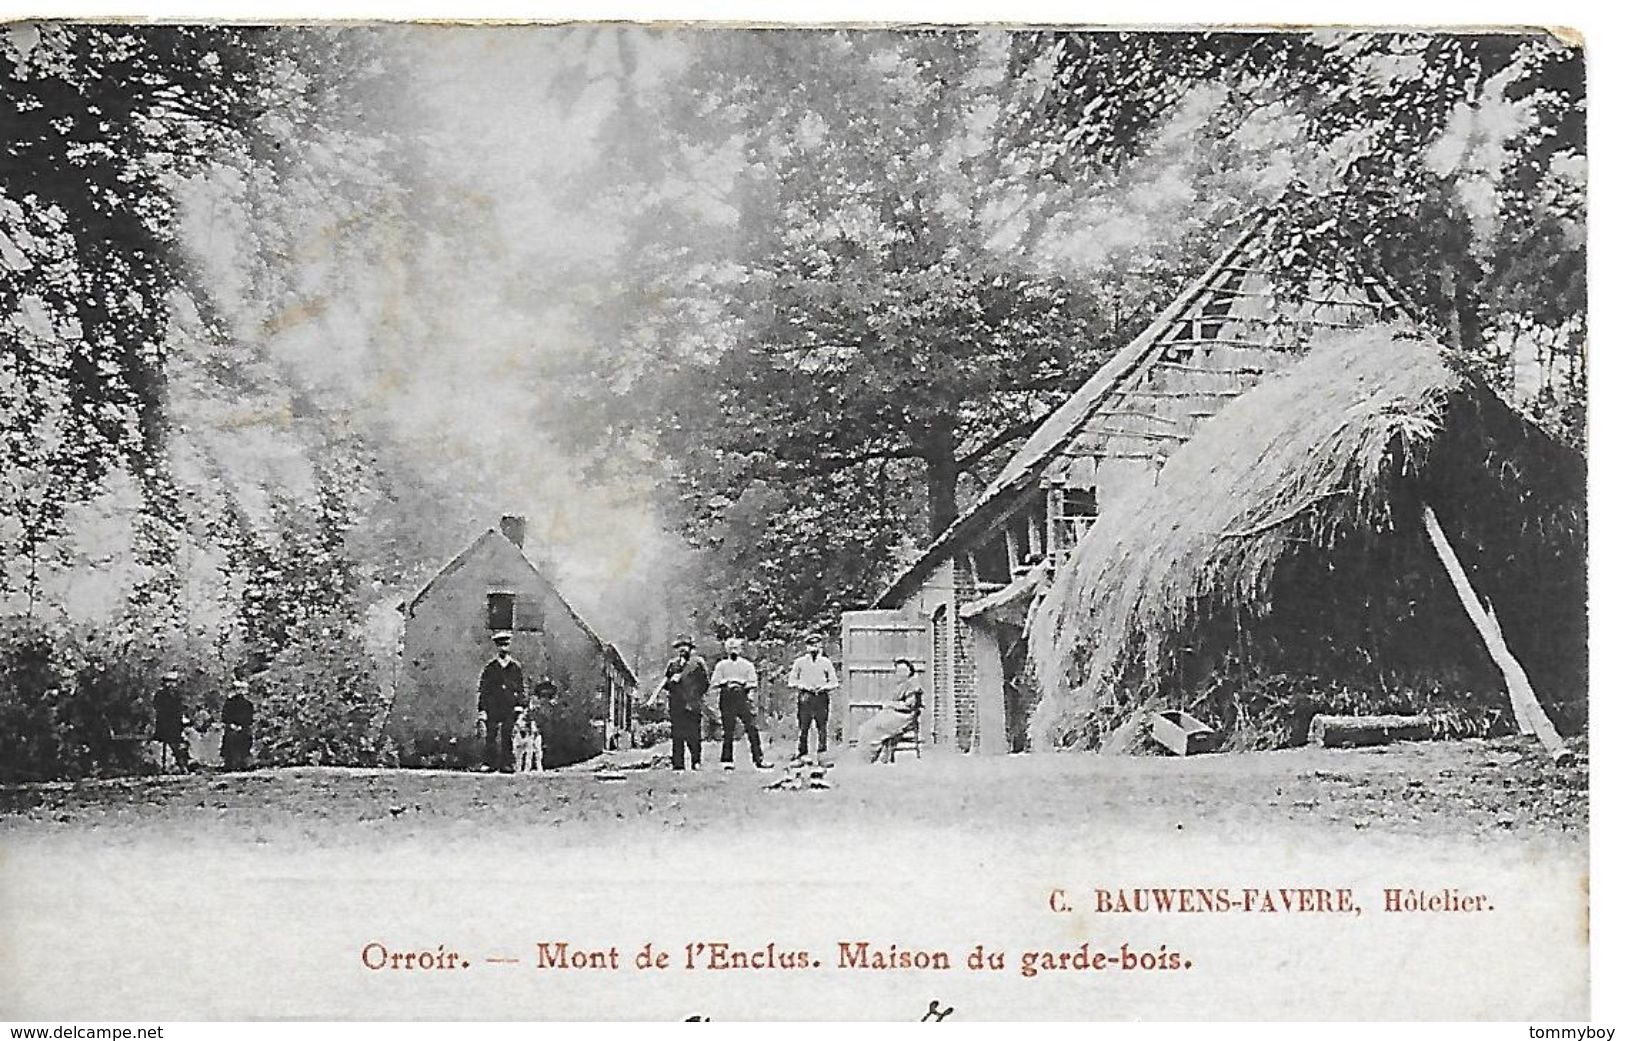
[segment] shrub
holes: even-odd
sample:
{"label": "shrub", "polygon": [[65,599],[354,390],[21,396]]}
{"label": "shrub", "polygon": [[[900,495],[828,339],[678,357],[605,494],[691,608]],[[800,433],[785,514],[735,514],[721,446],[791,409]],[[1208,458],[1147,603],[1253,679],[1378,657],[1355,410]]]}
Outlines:
{"label": "shrub", "polygon": [[74,674],[57,706],[57,729],[61,746],[61,764],[68,776],[131,774],[146,770],[145,743],[152,736],[154,724],[152,699],[172,661],[105,633],[83,636],[74,648]]}
{"label": "shrub", "polygon": [[669,744],[671,736],[671,726],[668,720],[642,725],[637,732],[635,740],[635,746],[640,749],[649,749]]}
{"label": "shrub", "polygon": [[59,707],[74,683],[70,664],[65,661],[66,633],[30,619],[10,619],[0,626],[0,784],[59,777],[64,773],[57,717]]}
{"label": "shrub", "polygon": [[592,707],[598,699],[572,698],[566,690],[555,696],[532,701],[532,711],[541,728],[543,744],[543,765],[549,768],[569,765],[589,759],[603,752],[603,721],[593,718]]}
{"label": "shrub", "polygon": [[335,619],[317,619],[301,625],[267,668],[251,679],[251,697],[255,705],[254,760],[269,765],[376,765],[382,746],[379,724],[387,705],[372,662],[349,626]]}

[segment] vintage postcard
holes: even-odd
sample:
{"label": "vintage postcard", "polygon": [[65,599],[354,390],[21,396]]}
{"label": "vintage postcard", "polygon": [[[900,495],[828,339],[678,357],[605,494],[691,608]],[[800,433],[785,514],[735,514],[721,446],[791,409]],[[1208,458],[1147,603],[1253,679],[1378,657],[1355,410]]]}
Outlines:
{"label": "vintage postcard", "polygon": [[1587,481],[1587,65],[1579,38],[1547,29],[832,27],[607,24],[130,24],[44,20],[0,25],[0,1016],[23,1022],[191,1020],[1586,1020],[1591,1013]]}

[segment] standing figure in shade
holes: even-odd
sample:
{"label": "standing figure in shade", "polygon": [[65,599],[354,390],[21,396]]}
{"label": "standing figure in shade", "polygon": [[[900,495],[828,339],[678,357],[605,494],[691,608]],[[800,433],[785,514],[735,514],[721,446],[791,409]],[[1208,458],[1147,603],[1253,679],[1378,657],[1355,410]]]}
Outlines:
{"label": "standing figure in shade", "polygon": [[704,697],[709,685],[708,673],[703,659],[695,655],[693,641],[685,635],[673,641],[674,657],[667,663],[662,690],[666,692],[672,743],[671,765],[674,770],[685,770],[685,751],[691,769],[698,770],[701,762],[701,731]]}
{"label": "standing figure in shade", "polygon": [[173,758],[176,767],[183,772],[190,772],[191,766],[188,747],[184,732],[187,722],[179,689],[180,674],[175,670],[169,670],[163,673],[158,690],[154,698],[154,737]]}
{"label": "standing figure in shade", "polygon": [[496,649],[495,656],[483,669],[479,681],[478,718],[485,731],[485,767],[487,771],[514,772],[514,722],[524,696],[524,680],[522,666],[509,655],[512,634],[507,632],[496,632],[492,638]]}
{"label": "standing figure in shade", "polygon": [[248,682],[240,679],[233,682],[233,691],[222,706],[221,716],[224,727],[221,748],[222,759],[227,770],[238,771],[247,769],[252,754],[254,707],[247,696]]}
{"label": "standing figure in shade", "polygon": [[827,732],[831,694],[838,685],[833,662],[822,652],[822,640],[817,634],[809,634],[805,641],[806,653],[795,659],[791,666],[787,681],[796,695],[799,732],[798,757],[806,759],[809,753],[808,743],[809,729],[816,724],[818,735],[817,755],[822,763],[827,750]]}
{"label": "standing figure in shade", "polygon": [[764,761],[759,731],[755,720],[754,701],[758,687],[757,671],[753,663],[742,656],[743,640],[729,637],[724,643],[725,655],[712,670],[711,683],[719,692],[719,705],[723,737],[721,759],[724,771],[734,769],[733,752],[736,723],[743,726],[754,764],[759,770],[769,767]]}

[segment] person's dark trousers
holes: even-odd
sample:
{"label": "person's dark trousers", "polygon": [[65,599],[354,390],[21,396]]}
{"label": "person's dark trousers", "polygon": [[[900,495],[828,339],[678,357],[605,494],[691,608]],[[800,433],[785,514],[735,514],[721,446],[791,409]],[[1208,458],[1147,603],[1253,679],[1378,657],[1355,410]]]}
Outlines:
{"label": "person's dark trousers", "polygon": [[702,721],[699,713],[681,712],[672,712],[671,717],[672,757],[672,768],[676,770],[685,770],[685,750],[692,768],[698,768],[701,762],[701,729]]}
{"label": "person's dark trousers", "polygon": [[247,731],[228,728],[223,736],[222,745],[222,756],[226,769],[232,771],[247,770],[252,748],[252,735]]}
{"label": "person's dark trousers", "polygon": [[733,751],[736,722],[741,725],[748,740],[753,763],[759,766],[764,762],[760,737],[748,691],[736,689],[725,689],[720,696],[720,711],[723,736],[721,760],[724,764],[734,762]]}
{"label": "person's dark trousers", "polygon": [[798,699],[797,707],[799,731],[798,756],[808,755],[808,744],[809,728],[816,724],[818,735],[818,752],[822,755],[827,751],[827,730],[830,700],[829,691],[803,693]]}
{"label": "person's dark trousers", "polygon": [[487,767],[493,771],[514,772],[513,718],[488,720],[486,727],[485,760]]}

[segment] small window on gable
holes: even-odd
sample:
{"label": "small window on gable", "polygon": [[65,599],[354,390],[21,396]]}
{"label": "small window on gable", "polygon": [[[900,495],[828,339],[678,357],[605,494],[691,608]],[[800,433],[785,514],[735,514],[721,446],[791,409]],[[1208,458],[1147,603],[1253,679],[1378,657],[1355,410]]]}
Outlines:
{"label": "small window on gable", "polygon": [[492,592],[487,595],[487,610],[486,629],[493,631],[512,631],[514,627],[515,594],[507,592]]}

